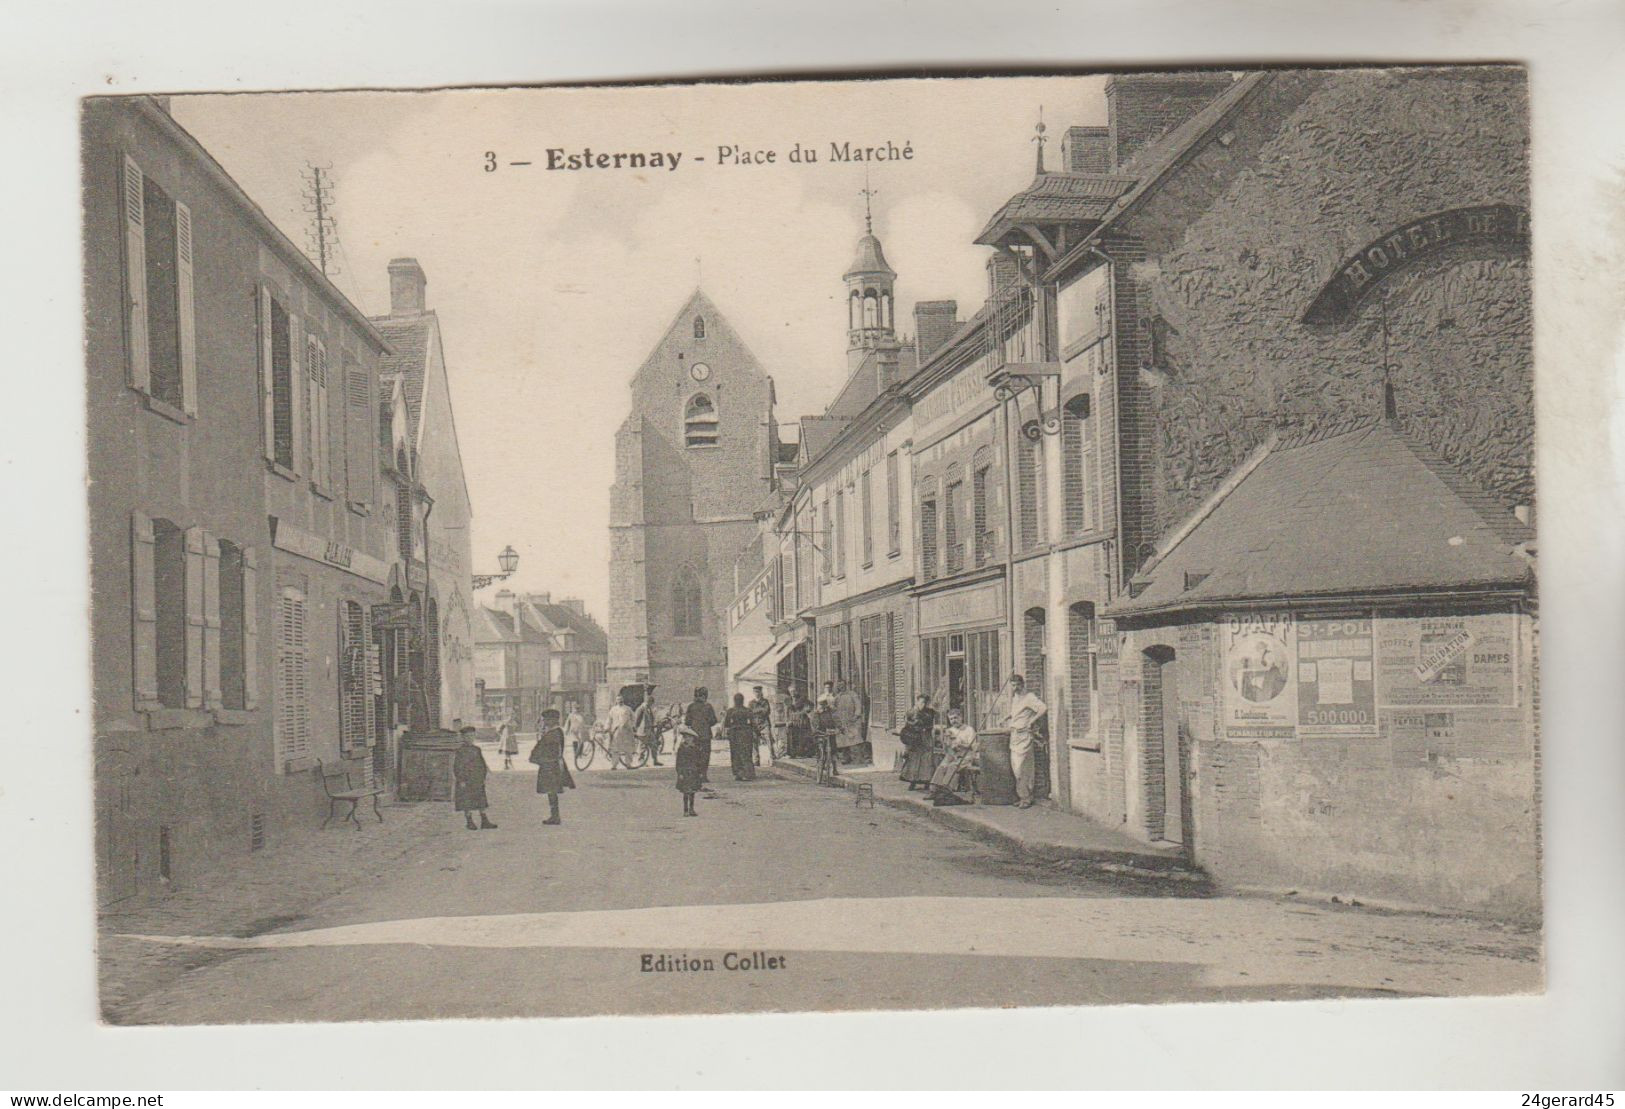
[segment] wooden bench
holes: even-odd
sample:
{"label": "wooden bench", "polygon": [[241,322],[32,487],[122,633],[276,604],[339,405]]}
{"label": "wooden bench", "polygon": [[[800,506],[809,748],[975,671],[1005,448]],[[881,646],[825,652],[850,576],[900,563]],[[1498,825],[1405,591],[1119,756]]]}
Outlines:
{"label": "wooden bench", "polygon": [[[325,795],[329,801],[329,812],[321,827],[324,831],[335,815],[336,805],[341,802],[348,802],[349,808],[344,819],[351,821],[358,831],[361,826],[357,814],[359,802],[370,798],[375,815],[380,824],[383,820],[378,800],[383,788],[370,784],[358,787],[351,785],[350,770],[345,768],[334,771],[327,771],[322,761],[317,760],[318,775]],[[334,782],[339,783],[339,788],[334,789]]]}

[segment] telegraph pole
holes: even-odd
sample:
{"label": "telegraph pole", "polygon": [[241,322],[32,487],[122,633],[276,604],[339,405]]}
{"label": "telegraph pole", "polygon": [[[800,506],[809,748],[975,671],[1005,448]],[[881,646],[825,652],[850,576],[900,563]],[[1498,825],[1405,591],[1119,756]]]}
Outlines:
{"label": "telegraph pole", "polygon": [[333,276],[339,272],[333,254],[337,246],[337,234],[336,223],[331,213],[333,181],[330,167],[307,164],[308,174],[304,176],[305,188],[303,195],[304,211],[312,216],[311,224],[307,231],[307,252],[311,254],[324,275]]}

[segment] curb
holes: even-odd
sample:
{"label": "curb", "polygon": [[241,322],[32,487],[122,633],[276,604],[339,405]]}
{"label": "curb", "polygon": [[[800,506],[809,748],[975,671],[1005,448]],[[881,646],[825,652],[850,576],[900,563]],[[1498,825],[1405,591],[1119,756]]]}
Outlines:
{"label": "curb", "polygon": [[[1210,880],[1205,873],[1181,858],[1130,850],[1078,848],[1025,840],[1015,834],[968,817],[953,807],[937,807],[926,801],[875,794],[876,803],[892,809],[921,815],[947,827],[967,833],[980,840],[1012,851],[1025,859],[1042,862],[1080,864],[1090,870],[1113,876],[1127,876],[1206,885]],[[817,773],[807,768],[780,762],[764,768],[785,779],[817,784]],[[839,787],[850,793],[858,783],[848,778],[840,780]]]}

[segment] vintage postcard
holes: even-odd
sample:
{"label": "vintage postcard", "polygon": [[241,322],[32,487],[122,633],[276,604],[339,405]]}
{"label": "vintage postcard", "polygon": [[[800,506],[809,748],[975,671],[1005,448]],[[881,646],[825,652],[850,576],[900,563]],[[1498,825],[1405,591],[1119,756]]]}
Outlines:
{"label": "vintage postcard", "polygon": [[1518,65],[1436,65],[422,91],[91,97],[81,107],[100,1003],[115,1025],[1036,1006],[1529,993],[1543,990],[1528,81]]}

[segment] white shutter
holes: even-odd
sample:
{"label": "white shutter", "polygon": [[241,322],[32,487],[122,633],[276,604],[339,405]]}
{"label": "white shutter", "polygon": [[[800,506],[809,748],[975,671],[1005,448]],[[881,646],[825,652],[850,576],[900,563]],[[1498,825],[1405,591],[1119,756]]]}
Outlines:
{"label": "white shutter", "polygon": [[371,400],[370,374],[358,363],[347,363],[345,367],[346,403],[346,477],[348,498],[357,504],[369,505],[373,498],[373,475],[376,469],[376,452],[373,448],[375,422]]}
{"label": "white shutter", "polygon": [[283,588],[280,599],[278,637],[278,679],[275,734],[277,747],[276,758],[280,769],[295,760],[308,757],[310,752],[308,662],[308,634],[306,624],[306,600],[303,593],[293,588]]}
{"label": "white shutter", "polygon": [[325,344],[321,339],[316,339],[314,347],[313,372],[312,378],[315,388],[315,402],[313,406],[315,474],[316,484],[325,491],[333,488],[332,472],[331,429],[329,411],[329,387],[328,360]]}
{"label": "white shutter", "polygon": [[376,712],[375,697],[381,693],[381,682],[377,677],[379,670],[379,656],[376,646],[372,641],[370,622],[364,616],[361,626],[362,648],[362,668],[361,679],[363,691],[364,720],[363,724],[364,730],[363,747],[373,747],[376,740]]}
{"label": "white shutter", "polygon": [[272,300],[269,288],[261,286],[258,292],[258,306],[261,374],[263,453],[268,460],[274,461],[276,456],[274,380],[272,329]]}
{"label": "white shutter", "polygon": [[150,390],[150,372],[146,286],[144,187],[144,175],[134,161],[125,157],[123,173],[123,204],[125,231],[127,349],[129,385],[145,393]]}
{"label": "white shutter", "polygon": [[214,709],[222,707],[223,701],[221,689],[221,628],[219,575],[220,571],[219,542],[211,533],[203,532],[203,687],[205,708]]}
{"label": "white shutter", "polygon": [[204,529],[197,527],[186,529],[184,540],[185,685],[185,703],[187,708],[202,708],[204,704],[204,637],[205,626],[204,610]]}
{"label": "white shutter", "polygon": [[156,548],[152,519],[138,512],[133,512],[131,521],[132,621],[132,659],[134,706],[138,711],[161,708],[158,690],[156,657],[157,643],[157,620],[155,586],[155,558]]}
{"label": "white shutter", "polygon": [[181,372],[183,409],[188,416],[197,415],[197,388],[195,334],[192,222],[188,206],[176,201],[176,259],[180,368]]}
{"label": "white shutter", "polygon": [[245,548],[241,551],[242,563],[242,605],[244,708],[251,710],[259,707],[258,689],[259,661],[258,652],[257,599],[257,574],[255,549]]}

